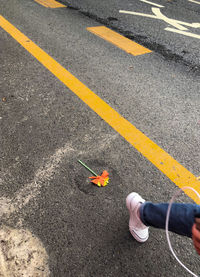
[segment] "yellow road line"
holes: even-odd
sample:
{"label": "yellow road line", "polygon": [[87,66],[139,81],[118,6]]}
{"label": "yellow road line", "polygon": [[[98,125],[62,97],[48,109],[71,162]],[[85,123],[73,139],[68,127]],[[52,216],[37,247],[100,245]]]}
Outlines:
{"label": "yellow road line", "polygon": [[87,30],[104,39],[125,51],[130,54],[135,55],[133,56],[141,55],[152,52],[152,51],[136,43],[131,40],[104,26],[99,26],[95,27],[88,27]]}
{"label": "yellow road line", "polygon": [[[4,18],[0,15],[0,26],[7,32],[53,74],[62,82],[84,102],[103,119],[123,137],[143,155],[179,187],[190,186],[196,189],[200,194],[200,183],[194,175],[186,169],[161,148],[152,141],[128,121],[124,118],[87,87],[68,71],[57,62],[50,56],[16,28]],[[191,190],[185,191],[194,201],[199,202],[196,196]]]}
{"label": "yellow road line", "polygon": [[35,0],[35,2],[36,2],[44,6],[44,7],[53,8],[57,8],[66,7],[66,6],[54,0]]}

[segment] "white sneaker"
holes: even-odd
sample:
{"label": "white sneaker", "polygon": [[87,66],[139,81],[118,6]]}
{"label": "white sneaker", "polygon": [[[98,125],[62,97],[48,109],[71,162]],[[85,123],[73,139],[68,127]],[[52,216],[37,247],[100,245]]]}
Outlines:
{"label": "white sneaker", "polygon": [[144,225],[139,216],[139,208],[142,202],[143,203],[146,201],[137,193],[133,192],[129,194],[126,199],[126,205],[129,211],[130,215],[129,224],[129,228],[130,232],[135,239],[139,242],[146,242],[149,237],[149,228],[145,225]]}

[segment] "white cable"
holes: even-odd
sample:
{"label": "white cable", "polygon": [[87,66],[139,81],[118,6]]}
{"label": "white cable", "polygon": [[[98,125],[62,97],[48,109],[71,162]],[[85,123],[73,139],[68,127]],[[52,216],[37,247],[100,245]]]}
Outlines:
{"label": "white cable", "polygon": [[200,200],[200,196],[198,192],[194,189],[186,186],[180,189],[174,194],[169,203],[169,204],[167,212],[165,228],[166,230],[167,243],[168,241],[169,248],[175,258],[181,266],[193,276],[195,277],[199,277],[195,274],[184,265],[179,259],[176,255],[171,245],[168,228],[169,224],[169,219],[171,208],[172,205],[176,198],[181,192],[182,190],[189,189],[193,191],[197,196]]}

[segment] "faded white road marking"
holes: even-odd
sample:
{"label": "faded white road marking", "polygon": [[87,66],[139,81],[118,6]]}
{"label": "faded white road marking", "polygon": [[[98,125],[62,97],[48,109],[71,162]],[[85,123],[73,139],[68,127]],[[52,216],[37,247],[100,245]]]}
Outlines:
{"label": "faded white road marking", "polygon": [[40,192],[41,187],[44,182],[47,182],[51,180],[62,159],[68,154],[75,150],[68,144],[65,145],[65,146],[59,149],[47,160],[46,164],[41,166],[36,172],[34,180],[23,188],[16,192],[12,199],[6,198],[0,198],[0,205],[1,207],[0,212],[0,216],[4,215],[8,216],[14,212],[16,212],[21,209],[26,205],[28,204],[30,200],[36,197]]}
{"label": "faded white road marking", "polygon": [[188,30],[188,29],[182,26],[182,25],[194,28],[200,28],[200,23],[189,23],[173,19],[169,18],[161,13],[160,9],[158,8],[152,8],[152,12],[157,16],[157,18],[166,22],[180,30]]}
{"label": "faded white road marking", "polygon": [[193,37],[199,39],[200,39],[200,35],[199,35],[192,33],[179,30],[171,28],[165,28],[166,31],[168,31],[181,34],[186,36]]}
{"label": "faded white road marking", "polygon": [[152,8],[152,12],[156,15],[143,14],[145,13],[140,13],[129,11],[120,10],[119,12],[122,13],[136,15],[157,19],[158,19],[162,20],[171,25],[175,27],[180,30],[189,30],[181,25],[183,25],[194,28],[200,28],[200,23],[189,23],[173,19],[169,18],[161,13],[160,9],[158,8]]}
{"label": "faded white road marking", "polygon": [[[21,229],[13,229],[5,226],[1,226],[0,231],[0,277],[19,277],[23,276],[36,277],[48,277],[50,274],[48,264],[48,256],[41,242],[36,237],[27,230]],[[44,162],[36,172],[34,180],[15,193],[15,194],[12,198],[0,197],[0,217],[4,216],[7,218],[13,213],[17,212],[30,202],[34,198],[39,194],[42,186],[47,186],[48,182],[52,179],[63,158],[72,153],[78,155],[85,154],[88,152],[74,150],[68,142],[65,146],[59,149],[49,158],[44,160]],[[100,141],[98,150],[101,151],[108,147],[114,139],[118,138],[118,134],[111,135],[107,133]],[[88,143],[90,147],[87,151],[91,153],[92,143]],[[17,224],[18,227],[22,225],[22,220],[21,218]],[[88,141],[93,139],[90,136],[85,140]],[[3,179],[1,179],[1,183],[3,186]],[[92,146],[95,150],[95,145]]]}
{"label": "faded white road marking", "polygon": [[[12,198],[0,197],[0,204],[1,207],[0,212],[0,218],[3,216],[8,218],[11,214],[17,212],[29,203],[32,199],[36,198],[40,194],[41,186],[47,186],[48,182],[52,179],[55,174],[56,170],[59,166],[59,165],[63,158],[72,153],[76,153],[77,157],[83,154],[91,153],[91,151],[94,151],[96,147],[95,145],[92,145],[92,137],[87,137],[87,145],[89,145],[87,151],[79,151],[72,148],[70,144],[67,143],[65,146],[59,149],[49,158],[44,161],[44,162],[36,172],[34,179],[31,183],[24,185],[24,187],[15,193]],[[112,135],[107,134],[100,140],[99,144],[98,151],[101,151],[108,147],[112,142],[114,140],[120,135],[116,134]],[[3,180],[2,183],[3,185]]]}
{"label": "faded white road marking", "polygon": [[139,0],[142,2],[156,6],[161,8],[165,6],[160,5],[156,3],[151,2],[146,0]]}
{"label": "faded white road marking", "polygon": [[177,20],[169,18],[161,13],[160,8],[152,8],[152,13],[153,11],[154,15],[152,15],[141,13],[129,11],[120,10],[119,12],[122,13],[134,15],[156,19],[162,20],[167,23],[178,29],[168,28],[170,27],[168,27],[163,30],[174,32],[185,35],[191,37],[198,38],[199,40],[200,36],[199,35],[189,32],[182,32],[189,30],[185,26],[193,28],[200,28],[200,23],[190,23]]}
{"label": "faded white road marking", "polygon": [[[183,25],[188,24],[188,23],[183,22],[172,19],[169,18],[162,14],[159,8],[152,8],[152,12],[156,15],[156,18],[162,20],[171,25],[180,30],[186,30],[188,29],[182,26]],[[183,24],[181,25],[179,24]]]}
{"label": "faded white road marking", "polygon": [[0,230],[0,277],[19,277],[23,276],[36,277],[46,277],[50,275],[48,264],[48,256],[44,247],[41,241],[33,235],[30,231],[23,229],[14,229],[6,226],[2,226]]}
{"label": "faded white road marking", "polygon": [[123,10],[119,10],[119,13],[129,14],[133,15],[137,15],[141,16],[146,17],[157,19],[158,18],[154,15],[152,15],[141,13],[130,11]]}
{"label": "faded white road marking", "polygon": [[188,1],[198,4],[200,4],[200,2],[193,0],[188,0]]}
{"label": "faded white road marking", "polygon": [[99,151],[103,150],[109,146],[113,140],[114,140],[118,137],[120,136],[117,134],[111,135],[107,134],[109,135],[106,135],[104,139],[101,140],[101,144],[99,145],[98,150],[101,150]]}

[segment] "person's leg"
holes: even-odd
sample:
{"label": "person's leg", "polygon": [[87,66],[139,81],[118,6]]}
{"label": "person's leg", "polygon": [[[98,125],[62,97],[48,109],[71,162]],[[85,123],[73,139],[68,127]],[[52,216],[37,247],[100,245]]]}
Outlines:
{"label": "person's leg", "polygon": [[[175,232],[176,233],[180,235],[191,237],[192,235],[192,227],[195,221],[195,217],[200,217],[200,206],[195,204],[182,204],[174,203],[172,205],[169,220],[169,231]],[[166,203],[155,204],[150,202],[145,202],[140,206],[139,210],[140,218],[145,225],[147,226],[151,226],[157,228],[165,229],[166,213],[167,215],[168,204]]]}

